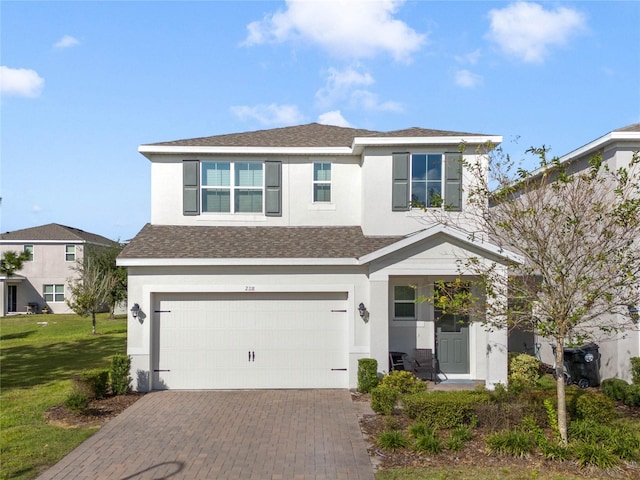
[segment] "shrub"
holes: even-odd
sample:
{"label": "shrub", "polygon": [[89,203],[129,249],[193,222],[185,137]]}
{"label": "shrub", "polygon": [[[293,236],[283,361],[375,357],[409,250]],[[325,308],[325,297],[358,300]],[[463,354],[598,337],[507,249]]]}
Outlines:
{"label": "shrub", "polygon": [[400,448],[404,448],[408,445],[408,441],[406,437],[403,432],[395,430],[390,431],[384,431],[379,434],[377,439],[377,443],[382,449],[394,451]]}
{"label": "shrub", "polygon": [[509,382],[509,390],[512,390],[516,392],[521,391],[528,387],[536,385],[537,380],[540,375],[540,362],[533,356],[526,354],[519,354],[512,358],[509,365],[509,374],[508,378]]}
{"label": "shrub", "polygon": [[558,461],[563,461],[567,460],[571,458],[571,450],[567,446],[557,443],[551,442],[545,439],[544,441],[539,441],[538,445],[544,457],[549,460]]}
{"label": "shrub", "polygon": [[601,384],[602,393],[613,400],[622,401],[624,400],[626,394],[627,388],[629,385],[626,381],[616,378],[610,378],[602,381]]}
{"label": "shrub", "polygon": [[520,403],[498,403],[488,402],[479,404],[474,407],[474,412],[477,419],[478,426],[494,431],[500,430],[514,426],[520,423],[525,414],[526,406]]}
{"label": "shrub", "polygon": [[129,392],[130,388],[131,377],[129,376],[131,365],[131,359],[129,356],[121,354],[115,354],[111,360],[111,369],[110,371],[112,391],[114,395],[123,395]]}
{"label": "shrub", "polygon": [[88,398],[102,399],[107,394],[109,373],[107,370],[93,369],[95,370],[87,370],[82,372],[78,377],[74,378],[74,389],[75,391],[84,393]]}
{"label": "shrub", "polygon": [[635,406],[640,406],[640,384],[635,384],[627,386],[627,387],[623,401],[625,405],[632,407]]}
{"label": "shrub", "polygon": [[630,361],[631,365],[631,369],[632,383],[636,385],[640,384],[640,357],[631,357]]}
{"label": "shrub", "polygon": [[390,373],[382,378],[380,382],[380,385],[391,388],[395,390],[402,395],[413,394],[423,392],[427,389],[427,384],[415,376],[411,372],[398,370]]}
{"label": "shrub", "polygon": [[371,407],[373,411],[379,414],[386,415],[392,414],[400,395],[397,390],[383,385],[379,385],[371,390]]}
{"label": "shrub", "polygon": [[611,432],[609,428],[605,426],[593,419],[586,419],[582,420],[578,420],[570,422],[568,429],[569,439],[574,440],[588,442],[597,442],[606,441],[609,437]]}
{"label": "shrub", "polygon": [[637,461],[640,457],[640,437],[625,429],[616,429],[616,434],[608,442],[613,454],[626,461]]}
{"label": "shrub", "polygon": [[434,432],[430,433],[432,434],[424,435],[418,438],[414,444],[414,450],[420,452],[435,454],[439,453],[443,450],[442,443],[438,436]]}
{"label": "shrub", "polygon": [[581,441],[573,445],[573,453],[581,467],[590,466],[595,466],[601,468],[609,468],[614,466],[619,462],[619,458],[614,455],[610,450],[594,442],[587,442]]}
{"label": "shrub", "polygon": [[454,451],[458,451],[462,449],[467,442],[471,440],[473,436],[472,432],[470,428],[466,426],[462,426],[456,428],[451,431],[451,435],[446,445],[448,450]]}
{"label": "shrub", "polygon": [[422,436],[429,435],[433,435],[433,429],[430,423],[424,421],[420,421],[412,424],[409,428],[409,432],[414,438],[418,438]]}
{"label": "shrub", "polygon": [[437,391],[430,393],[420,393],[403,397],[404,413],[410,418],[428,422],[436,428],[450,428],[473,423],[477,421],[474,409],[478,404],[489,401],[490,396],[487,392],[465,391]]}
{"label": "shrub", "polygon": [[486,442],[490,451],[494,453],[507,454],[515,456],[523,457],[534,450],[536,443],[531,435],[523,431],[511,430],[488,435]]}
{"label": "shrub", "polygon": [[89,398],[85,392],[77,389],[74,389],[67,397],[64,403],[67,409],[73,412],[83,412],[87,409],[89,402]]}
{"label": "shrub", "polygon": [[602,394],[598,393],[587,393],[576,398],[575,405],[576,416],[580,419],[589,419],[601,422],[609,422],[615,415],[615,405],[613,400]]}
{"label": "shrub", "polygon": [[358,390],[362,393],[367,393],[369,392],[378,385],[377,366],[378,368],[377,360],[370,358],[362,358],[358,360]]}

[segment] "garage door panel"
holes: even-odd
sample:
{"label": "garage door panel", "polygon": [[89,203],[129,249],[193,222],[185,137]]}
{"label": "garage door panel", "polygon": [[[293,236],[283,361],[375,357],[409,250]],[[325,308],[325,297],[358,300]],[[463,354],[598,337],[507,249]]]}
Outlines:
{"label": "garage door panel", "polygon": [[153,320],[154,353],[154,387],[190,389],[241,388],[346,388],[348,384],[346,293],[264,294],[166,294],[156,298],[156,313]]}

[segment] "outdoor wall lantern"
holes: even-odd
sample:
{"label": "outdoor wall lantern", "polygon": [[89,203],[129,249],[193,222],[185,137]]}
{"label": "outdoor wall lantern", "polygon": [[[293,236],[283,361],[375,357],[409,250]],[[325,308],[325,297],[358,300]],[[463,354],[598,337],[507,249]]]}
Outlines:
{"label": "outdoor wall lantern", "polygon": [[368,313],[366,308],[364,304],[361,302],[358,307],[358,311],[360,316],[362,317],[365,322],[368,320]]}
{"label": "outdoor wall lantern", "polygon": [[138,303],[134,303],[134,304],[130,310],[132,314],[133,318],[137,318],[140,311],[140,307]]}

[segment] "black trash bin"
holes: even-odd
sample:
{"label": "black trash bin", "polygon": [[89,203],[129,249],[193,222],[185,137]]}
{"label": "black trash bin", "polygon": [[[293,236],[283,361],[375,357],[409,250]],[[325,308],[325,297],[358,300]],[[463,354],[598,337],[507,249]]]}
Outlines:
{"label": "black trash bin", "polygon": [[[565,382],[568,384],[577,384],[580,388],[595,387],[600,385],[600,374],[599,372],[601,363],[598,344],[590,343],[576,348],[564,347],[564,360]],[[554,347],[554,356],[555,354],[555,345]]]}

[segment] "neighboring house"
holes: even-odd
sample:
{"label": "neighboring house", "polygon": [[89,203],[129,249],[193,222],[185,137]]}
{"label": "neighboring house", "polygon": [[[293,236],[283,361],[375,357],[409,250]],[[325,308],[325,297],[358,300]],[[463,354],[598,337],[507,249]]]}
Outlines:
{"label": "neighboring house", "polygon": [[[138,150],[151,161],[151,222],[123,249],[117,264],[128,267],[128,353],[132,358],[132,374],[137,390],[168,389],[283,388],[356,388],[358,358],[375,357],[380,372],[389,371],[389,351],[413,353],[414,348],[436,348],[442,370],[451,378],[484,381],[489,388],[507,379],[507,331],[486,331],[479,323],[446,317],[435,329],[433,306],[415,299],[433,294],[434,282],[458,277],[457,260],[471,256],[498,264],[506,279],[506,266],[517,258],[476,237],[428,221],[422,209],[412,207],[412,200],[454,215],[464,215],[468,177],[462,169],[459,147],[464,142],[469,153],[486,142],[501,143],[502,137],[414,128],[384,132],[311,124],[299,126],[143,145]],[[483,155],[464,153],[466,161],[487,161]]]}
{"label": "neighboring house", "polygon": [[[607,164],[612,170],[629,166],[635,152],[640,152],[640,122],[613,131],[561,157],[559,161],[567,166],[567,173],[578,173],[590,168],[589,160],[596,154],[601,154],[603,162]],[[630,357],[640,357],[640,333],[637,325],[614,336],[603,332],[593,340],[598,344],[601,357],[600,377],[603,379],[616,377],[631,381]],[[539,352],[542,361],[549,364],[553,364],[553,354],[550,339],[538,337],[530,333],[515,332],[510,335],[509,344],[510,351],[522,351],[525,344],[529,353]],[[612,315],[613,322],[609,319],[604,319],[603,324],[609,324],[630,325],[621,315]]]}
{"label": "neighboring house", "polygon": [[112,246],[114,242],[102,236],[73,228],[53,223],[45,225],[8,232],[0,234],[0,255],[7,251],[29,252],[31,258],[23,264],[23,268],[10,277],[0,276],[0,300],[2,307],[2,316],[14,313],[40,313],[45,306],[53,313],[71,313],[65,301],[68,287],[68,280],[76,274],[72,269],[78,260],[83,260],[86,248]]}

